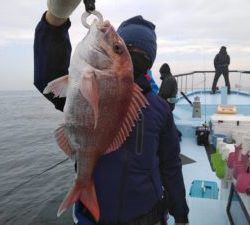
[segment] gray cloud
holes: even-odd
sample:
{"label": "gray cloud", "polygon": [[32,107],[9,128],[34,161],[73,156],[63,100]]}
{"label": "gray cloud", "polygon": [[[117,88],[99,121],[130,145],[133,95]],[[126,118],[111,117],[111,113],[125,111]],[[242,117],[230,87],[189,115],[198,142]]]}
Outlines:
{"label": "gray cloud", "polygon": [[[226,45],[230,54],[232,59],[232,63],[231,67],[235,69],[249,69],[250,54],[250,30],[248,25],[250,6],[250,0],[219,0],[215,1],[203,0],[159,0],[155,1],[149,0],[132,1],[124,0],[96,0],[96,8],[103,14],[104,18],[109,19],[116,28],[124,20],[135,15],[142,15],[147,19],[155,23],[158,40],[158,53],[153,70],[154,74],[158,74],[158,69],[163,62],[168,62],[171,64],[173,73],[179,73],[188,72],[192,70],[213,69],[213,57],[218,52],[220,45]],[[27,0],[22,1],[12,0],[2,5],[0,11],[1,15],[0,28],[0,51],[8,51],[8,46],[16,46],[19,44],[26,46],[28,53],[27,65],[23,59],[23,67],[31,67],[33,51],[33,42],[34,30],[42,14],[46,9],[46,0],[41,1]],[[80,17],[85,8],[81,5],[75,12],[71,18],[72,24],[70,31],[73,48],[84,35],[88,32],[81,24]],[[13,50],[9,56],[11,59],[11,54],[20,55],[18,47],[16,47],[16,54]],[[32,72],[26,80],[30,80],[30,87],[32,87]],[[5,64],[6,73],[16,73],[10,69],[8,71]],[[0,54],[1,57],[5,57],[4,54]],[[0,59],[0,67],[3,61]],[[0,89],[7,85],[3,84]],[[6,58],[3,62],[7,63]]]}

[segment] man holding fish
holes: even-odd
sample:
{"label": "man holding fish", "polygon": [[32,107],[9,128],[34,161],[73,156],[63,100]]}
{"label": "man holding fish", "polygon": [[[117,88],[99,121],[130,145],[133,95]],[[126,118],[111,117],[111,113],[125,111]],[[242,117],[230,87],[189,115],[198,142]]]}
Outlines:
{"label": "man holding fish", "polygon": [[77,175],[71,188],[58,210],[58,216],[73,204],[74,223],[78,225],[88,224],[127,225],[144,225],[165,224],[167,212],[174,216],[176,224],[181,225],[188,223],[188,208],[185,197],[185,190],[182,173],[181,161],[179,157],[180,150],[179,141],[171,110],[164,100],[152,94],[150,85],[144,75],[152,66],[156,56],[157,46],[156,42],[155,25],[141,16],[136,16],[125,21],[121,24],[116,32],[108,20],[103,21],[102,16],[95,9],[94,1],[84,0],[86,10],[96,15],[99,20],[95,20],[90,26],[86,22],[87,13],[82,16],[83,23],[89,30],[88,34],[78,44],[72,57],[68,30],[70,26],[69,17],[81,0],[48,0],[48,10],[43,16],[36,29],[34,47],[34,60],[35,66],[34,83],[40,92],[54,104],[56,108],[64,112],[65,121],[55,132],[55,137],[60,148],[70,157],[76,159]]}

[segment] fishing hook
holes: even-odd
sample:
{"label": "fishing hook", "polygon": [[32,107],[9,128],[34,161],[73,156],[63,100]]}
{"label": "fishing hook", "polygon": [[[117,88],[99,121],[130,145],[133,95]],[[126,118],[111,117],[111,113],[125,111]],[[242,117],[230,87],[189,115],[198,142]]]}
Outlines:
{"label": "fishing hook", "polygon": [[91,15],[92,14],[96,16],[99,20],[99,21],[103,22],[103,17],[101,13],[95,10],[90,12],[85,11],[82,15],[81,19],[83,26],[89,29],[90,27],[90,26],[87,22],[87,17]]}

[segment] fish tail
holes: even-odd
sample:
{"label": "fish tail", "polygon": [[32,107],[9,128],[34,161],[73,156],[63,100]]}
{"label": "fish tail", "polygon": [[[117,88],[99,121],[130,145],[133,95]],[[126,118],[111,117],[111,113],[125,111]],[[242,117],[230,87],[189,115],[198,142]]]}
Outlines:
{"label": "fish tail", "polygon": [[60,206],[58,210],[57,216],[59,217],[62,213],[78,200],[80,199],[80,200],[83,204],[90,212],[92,214],[96,221],[99,221],[100,216],[100,212],[97,200],[95,188],[93,181],[89,182],[86,186],[80,183],[82,182],[76,181],[74,185],[69,191],[64,200]]}
{"label": "fish tail", "polygon": [[99,205],[98,205],[96,193],[95,187],[93,181],[91,181],[88,185],[83,188],[81,192],[80,200],[83,204],[90,212],[92,214],[96,221],[99,221],[100,215]]}
{"label": "fish tail", "polygon": [[82,188],[82,186],[78,184],[80,183],[76,181],[74,185],[71,188],[67,194],[65,198],[61,204],[59,208],[57,213],[57,217],[58,217],[64,212],[79,199],[81,194]]}

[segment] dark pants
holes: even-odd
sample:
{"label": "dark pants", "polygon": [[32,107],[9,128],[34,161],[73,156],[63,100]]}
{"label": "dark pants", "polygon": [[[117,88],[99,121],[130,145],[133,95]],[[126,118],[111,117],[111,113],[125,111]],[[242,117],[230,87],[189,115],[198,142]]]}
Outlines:
{"label": "dark pants", "polygon": [[[175,108],[175,103],[170,103],[168,102],[169,105],[172,112],[173,112],[173,111]],[[182,138],[182,135],[181,130],[180,132],[176,126],[176,128],[179,138],[180,142]]]}
{"label": "dark pants", "polygon": [[168,103],[170,107],[170,108],[172,112],[175,108],[175,103]]}
{"label": "dark pants", "polygon": [[228,89],[228,93],[230,93],[230,89],[229,74],[228,69],[218,69],[215,74],[212,87],[212,91],[214,94],[216,90],[216,86],[219,79],[221,75],[222,74],[223,74],[225,82],[225,86],[226,85]]}

